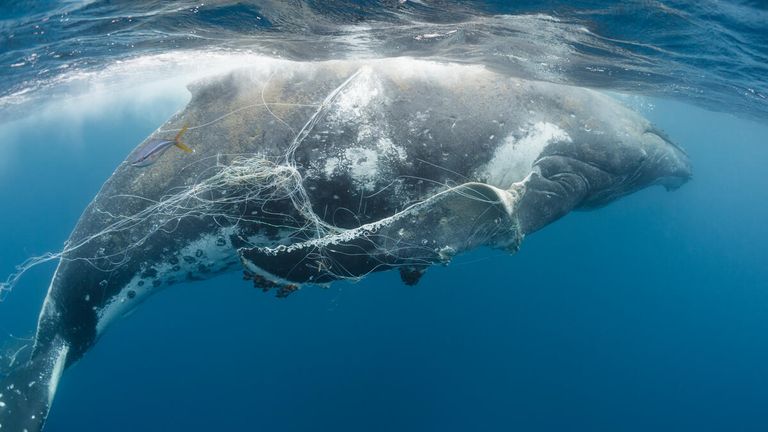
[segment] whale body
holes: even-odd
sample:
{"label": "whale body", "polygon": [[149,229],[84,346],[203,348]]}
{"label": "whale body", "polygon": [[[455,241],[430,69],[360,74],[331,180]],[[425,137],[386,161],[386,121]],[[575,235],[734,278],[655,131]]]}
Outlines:
{"label": "whale body", "polygon": [[[43,304],[31,358],[0,383],[0,431],[42,431],[62,372],[84,355],[110,324],[154,293],[173,284],[207,278],[238,269],[257,287],[284,297],[305,286],[327,284],[339,279],[356,280],[371,272],[396,269],[406,284],[416,284],[431,264],[446,264],[457,254],[480,246],[516,251],[524,237],[572,211],[597,208],[653,184],[675,190],[692,176],[687,154],[636,113],[597,91],[500,75],[481,67],[398,58],[363,61],[336,61],[313,63],[281,62],[237,70],[190,84],[191,101],[125,159],[85,210],[69,238]],[[153,164],[139,169],[130,163],[147,141],[169,139],[187,124],[185,140],[196,152],[167,151]]]}

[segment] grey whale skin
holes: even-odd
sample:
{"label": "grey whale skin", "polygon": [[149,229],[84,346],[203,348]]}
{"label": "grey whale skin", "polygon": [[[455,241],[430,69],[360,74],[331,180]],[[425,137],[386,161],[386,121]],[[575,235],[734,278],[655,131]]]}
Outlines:
{"label": "grey whale skin", "polygon": [[275,61],[190,84],[191,102],[146,140],[169,138],[185,124],[190,126],[184,138],[195,154],[168,151],[154,164],[144,168],[130,167],[131,155],[114,172],[84,212],[69,239],[43,304],[31,359],[8,375],[0,386],[0,424],[3,431],[41,431],[63,370],[81,358],[114,319],[123,315],[153,293],[174,283],[207,278],[225,271],[242,269],[257,287],[285,296],[305,284],[323,284],[339,279],[357,279],[372,271],[399,269],[404,283],[415,284],[429,264],[447,263],[456,254],[482,245],[516,251],[522,238],[574,210],[596,208],[655,183],[673,190],[689,179],[691,172],[686,154],[657,131],[644,118],[597,91],[501,76],[479,67],[403,59],[301,63]]}

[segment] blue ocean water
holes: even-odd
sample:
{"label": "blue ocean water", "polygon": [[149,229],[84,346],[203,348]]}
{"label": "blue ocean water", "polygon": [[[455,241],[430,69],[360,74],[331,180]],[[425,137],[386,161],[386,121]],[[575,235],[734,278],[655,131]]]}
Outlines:
{"label": "blue ocean water", "polygon": [[[634,2],[622,8],[591,2],[533,4],[392,2],[320,4],[237,3],[143,2],[128,6],[99,1],[14,3],[1,8],[0,67],[3,71],[0,135],[0,225],[3,229],[0,273],[7,274],[28,257],[61,248],[83,209],[127,153],[187,102],[186,81],[266,54],[298,59],[406,54],[478,62],[510,73],[630,93],[621,97],[686,148],[694,167],[694,179],[677,191],[649,188],[596,211],[575,213],[528,237],[514,257],[487,249],[468,253],[446,267],[431,268],[418,286],[405,287],[395,273],[374,274],[359,283],[304,290],[283,300],[254,289],[236,272],[207,281],[174,286],[158,294],[116,325],[62,378],[46,431],[339,430],[518,430],[529,431],[766,430],[768,423],[764,403],[768,398],[768,190],[766,180],[766,9],[760,2]],[[55,265],[47,264],[31,270],[0,305],[0,335],[8,347],[20,347],[31,334]],[[459,40],[446,33],[458,26],[466,34]],[[67,61],[44,53],[73,51]],[[595,38],[579,39],[581,25]],[[500,64],[510,54],[524,59]],[[544,67],[534,53],[550,59]],[[321,35],[318,45],[302,46]]]}

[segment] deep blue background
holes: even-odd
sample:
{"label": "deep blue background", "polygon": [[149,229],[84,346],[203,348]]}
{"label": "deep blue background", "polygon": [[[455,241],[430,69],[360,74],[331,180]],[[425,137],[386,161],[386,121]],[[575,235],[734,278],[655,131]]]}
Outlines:
{"label": "deep blue background", "polygon": [[[633,195],[597,211],[572,214],[526,239],[516,257],[483,250],[462,257],[447,268],[431,268],[417,287],[404,287],[395,273],[377,274],[358,284],[338,284],[328,289],[306,289],[284,300],[254,290],[235,273],[204,282],[175,286],[151,298],[130,317],[117,323],[85,358],[65,373],[47,426],[49,431],[197,431],[222,430],[306,431],[517,430],[531,431],[766,430],[768,425],[768,268],[768,192],[766,178],[768,127],[666,101],[655,101],[656,108],[646,114],[688,150],[694,165],[694,180],[674,193],[656,187]],[[183,92],[165,92],[140,102],[123,95],[55,108],[0,127],[1,274],[29,255],[59,248],[85,206],[124,155],[185,102]],[[29,335],[54,266],[48,264],[31,271],[0,308],[2,334]]]}

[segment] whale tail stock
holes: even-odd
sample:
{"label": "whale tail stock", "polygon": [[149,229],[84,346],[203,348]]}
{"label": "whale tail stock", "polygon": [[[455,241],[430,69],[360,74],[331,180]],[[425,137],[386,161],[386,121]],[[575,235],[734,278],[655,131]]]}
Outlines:
{"label": "whale tail stock", "polygon": [[20,365],[0,380],[0,432],[38,432],[42,430],[50,408],[61,374],[64,369],[69,346],[57,337],[54,342],[48,345],[48,349],[37,349],[30,360]]}

